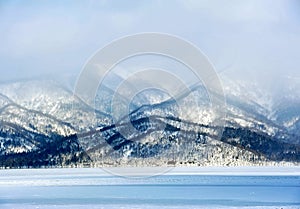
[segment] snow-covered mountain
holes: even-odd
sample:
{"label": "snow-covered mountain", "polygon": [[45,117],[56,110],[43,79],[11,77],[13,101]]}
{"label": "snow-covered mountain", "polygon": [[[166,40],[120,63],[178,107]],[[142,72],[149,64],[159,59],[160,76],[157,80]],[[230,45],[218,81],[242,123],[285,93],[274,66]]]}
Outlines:
{"label": "snow-covered mountain", "polygon": [[[194,86],[190,92],[184,93],[175,101],[166,94],[153,90],[141,93],[130,102],[129,113],[115,122],[111,108],[113,89],[104,85],[95,100],[95,108],[88,105],[78,97],[74,96],[71,88],[65,83],[44,79],[12,82],[0,84],[0,166],[16,167],[21,166],[36,166],[80,164],[92,164],[101,166],[124,165],[166,165],[170,164],[221,165],[247,165],[276,162],[287,162],[300,163],[299,117],[300,117],[298,98],[287,93],[283,99],[276,98],[252,84],[248,84],[244,82],[235,82],[229,79],[223,81],[227,103],[226,108],[226,117],[221,119],[219,113],[213,110],[210,105],[210,100],[206,90],[202,85]],[[119,99],[119,105],[129,104],[127,100],[120,95],[116,95]]]}
{"label": "snow-covered mountain", "polygon": [[289,131],[290,132],[294,134],[299,136],[300,134],[300,82],[300,78],[286,77],[284,85],[287,88],[282,88],[280,92],[280,96],[277,96],[277,100],[275,102],[271,117],[281,125],[288,129]]}
{"label": "snow-covered mountain", "polygon": [[[223,78],[222,78],[227,99],[229,103],[234,102],[235,106],[239,106],[252,114],[256,114],[256,118],[260,118],[278,128],[281,129],[281,133],[286,132],[293,136],[290,138],[286,138],[286,140],[290,139],[292,143],[299,143],[299,133],[300,97],[300,79],[286,76],[287,77],[282,77],[271,84],[273,85],[267,84],[268,88],[264,87],[261,83],[254,80],[249,81],[234,79],[234,80],[224,76]],[[244,104],[239,104],[241,102]]]}

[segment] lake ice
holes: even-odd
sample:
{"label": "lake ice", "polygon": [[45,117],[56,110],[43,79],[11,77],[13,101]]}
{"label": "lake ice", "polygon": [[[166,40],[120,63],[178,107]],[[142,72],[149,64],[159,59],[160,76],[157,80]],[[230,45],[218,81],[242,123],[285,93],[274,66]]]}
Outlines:
{"label": "lake ice", "polygon": [[48,169],[0,170],[0,208],[118,208],[239,208],[300,208],[300,168],[296,167],[247,167],[227,168],[209,167],[207,168],[176,168],[164,174],[151,177],[145,177],[131,178],[114,176],[98,168],[90,169]]}

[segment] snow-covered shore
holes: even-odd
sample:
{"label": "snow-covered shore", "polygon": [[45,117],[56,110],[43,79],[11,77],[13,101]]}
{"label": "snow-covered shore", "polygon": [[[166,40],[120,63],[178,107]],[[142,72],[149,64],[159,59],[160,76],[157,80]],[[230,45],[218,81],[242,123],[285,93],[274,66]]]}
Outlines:
{"label": "snow-covered shore", "polygon": [[7,176],[13,177],[14,176],[24,176],[31,175],[29,176],[44,175],[89,175],[110,176],[116,174],[119,176],[123,173],[124,175],[128,174],[146,176],[150,174],[161,175],[261,175],[271,175],[276,176],[289,175],[293,175],[300,176],[300,166],[244,166],[230,167],[210,166],[205,167],[144,167],[140,168],[132,167],[98,168],[59,168],[37,169],[4,169],[0,170],[0,178]]}
{"label": "snow-covered shore", "polygon": [[[0,186],[18,186],[22,185],[27,186],[59,186],[90,185],[104,185],[129,183],[125,179],[129,178],[130,179],[143,179],[151,177],[168,176],[300,176],[300,167],[178,167],[174,168],[168,167],[163,167],[127,168],[123,167],[123,168],[68,168],[42,169],[14,169],[0,170]],[[114,178],[113,182],[107,181],[105,180],[110,178],[110,179]],[[124,178],[115,178],[115,177],[126,177]]]}

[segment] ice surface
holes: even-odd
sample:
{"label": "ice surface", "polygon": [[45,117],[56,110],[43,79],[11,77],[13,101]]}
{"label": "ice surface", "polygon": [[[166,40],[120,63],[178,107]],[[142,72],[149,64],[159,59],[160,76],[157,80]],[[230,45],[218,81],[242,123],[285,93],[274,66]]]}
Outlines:
{"label": "ice surface", "polygon": [[176,168],[163,175],[151,177],[127,178],[114,176],[100,169],[66,169],[0,170],[0,208],[241,208],[300,208],[300,167],[238,167],[232,168],[212,167],[198,168]]}

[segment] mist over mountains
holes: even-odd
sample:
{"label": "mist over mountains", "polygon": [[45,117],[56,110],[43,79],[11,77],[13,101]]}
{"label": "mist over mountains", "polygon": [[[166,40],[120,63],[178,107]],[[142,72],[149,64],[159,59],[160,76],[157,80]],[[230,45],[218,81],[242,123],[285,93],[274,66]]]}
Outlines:
{"label": "mist over mountains", "polygon": [[[115,122],[111,106],[112,96],[116,93],[108,86],[101,86],[95,100],[95,108],[73,95],[73,77],[67,77],[59,81],[52,79],[33,79],[10,82],[0,84],[0,167],[80,166],[149,166],[172,165],[258,165],[282,163],[291,163],[300,164],[300,115],[299,80],[290,78],[281,95],[274,95],[257,86],[255,82],[239,81],[224,77],[222,81],[226,98],[226,117],[223,124],[213,123],[218,120],[218,113],[211,108],[208,93],[203,85],[193,86],[190,91],[182,95],[176,102],[165,93],[155,90],[142,92],[130,102],[129,114]],[[120,95],[116,95],[119,107],[129,102]]]}

